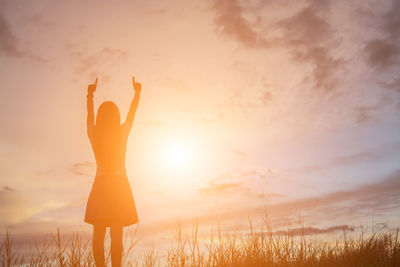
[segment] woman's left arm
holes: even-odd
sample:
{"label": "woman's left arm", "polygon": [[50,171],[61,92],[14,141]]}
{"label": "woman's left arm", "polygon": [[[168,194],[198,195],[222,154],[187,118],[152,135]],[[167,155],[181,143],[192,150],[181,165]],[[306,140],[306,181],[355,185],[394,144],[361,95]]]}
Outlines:
{"label": "woman's left arm", "polygon": [[141,91],[141,83],[135,82],[134,76],[133,78],[132,76],[133,85],[135,93],[134,97],[129,109],[126,120],[124,124],[128,133],[129,133],[133,123],[135,115],[139,102]]}

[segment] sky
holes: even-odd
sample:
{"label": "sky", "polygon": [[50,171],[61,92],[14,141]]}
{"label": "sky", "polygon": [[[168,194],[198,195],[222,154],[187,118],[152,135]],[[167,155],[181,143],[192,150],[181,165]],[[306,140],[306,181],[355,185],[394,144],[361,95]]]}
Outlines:
{"label": "sky", "polygon": [[128,141],[126,165],[140,220],[139,225],[147,235],[169,230],[178,219],[191,224],[197,218],[201,226],[222,224],[226,228],[245,227],[249,217],[260,218],[267,212],[274,226],[284,228],[301,218],[305,225],[319,229],[334,229],[338,226],[355,227],[382,222],[393,228],[400,225],[400,1],[297,1],[239,0],[105,1],[36,1],[4,1],[0,2],[0,125],[0,232],[10,228],[14,233],[51,232],[58,228],[63,230],[90,229],[83,221],[86,203],[94,178],[96,166],[86,132],[86,87],[98,77],[98,87],[94,97],[95,109],[104,101],[111,100],[117,104],[124,119],[134,94],[130,76],[142,83],[142,93],[134,124]]}

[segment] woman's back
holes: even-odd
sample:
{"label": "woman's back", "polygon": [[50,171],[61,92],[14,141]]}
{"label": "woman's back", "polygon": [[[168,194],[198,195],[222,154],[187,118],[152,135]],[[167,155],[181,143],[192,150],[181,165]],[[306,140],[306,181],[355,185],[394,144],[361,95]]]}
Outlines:
{"label": "woman's back", "polygon": [[109,129],[103,132],[95,130],[93,135],[91,139],[92,149],[93,149],[97,165],[97,170],[103,172],[111,173],[115,173],[120,172],[125,170],[126,148],[128,134],[126,132],[124,125],[120,125],[114,129]]}

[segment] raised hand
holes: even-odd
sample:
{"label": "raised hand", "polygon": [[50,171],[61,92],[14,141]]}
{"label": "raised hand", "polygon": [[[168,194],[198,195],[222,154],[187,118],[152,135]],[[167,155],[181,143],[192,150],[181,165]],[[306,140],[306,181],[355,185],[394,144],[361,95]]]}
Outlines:
{"label": "raised hand", "polygon": [[140,93],[141,91],[141,83],[137,82],[135,82],[135,79],[133,75],[132,77],[133,87],[136,93]]}
{"label": "raised hand", "polygon": [[130,108],[128,112],[126,120],[124,124],[125,125],[126,133],[129,134],[131,128],[133,123],[136,111],[139,101],[141,89],[141,83],[135,82],[135,80],[133,76],[132,77],[133,87],[135,91],[134,97],[130,106]]}
{"label": "raised hand", "polygon": [[92,94],[96,91],[98,78],[96,77],[95,83],[93,84],[89,84],[88,87],[88,95],[94,95]]}

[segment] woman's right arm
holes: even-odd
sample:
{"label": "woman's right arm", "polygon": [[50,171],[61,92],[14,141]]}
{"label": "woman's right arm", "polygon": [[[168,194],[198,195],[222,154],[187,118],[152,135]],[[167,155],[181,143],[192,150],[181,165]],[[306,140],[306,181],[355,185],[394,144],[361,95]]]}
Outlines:
{"label": "woman's right arm", "polygon": [[96,89],[97,85],[97,79],[98,81],[97,77],[96,80],[94,84],[89,84],[88,88],[87,101],[87,132],[89,139],[91,139],[93,134],[94,126],[94,105],[93,101],[94,93]]}

